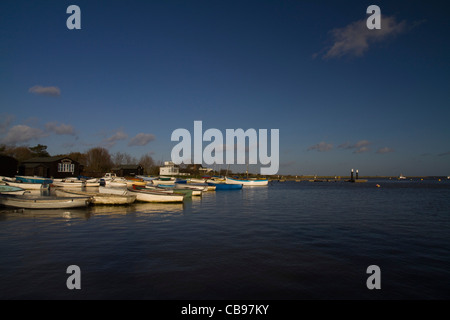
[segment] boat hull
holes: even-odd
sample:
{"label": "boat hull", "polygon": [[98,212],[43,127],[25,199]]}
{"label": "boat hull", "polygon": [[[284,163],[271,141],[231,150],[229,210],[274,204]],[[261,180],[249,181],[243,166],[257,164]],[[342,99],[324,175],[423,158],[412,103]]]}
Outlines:
{"label": "boat hull", "polygon": [[126,205],[135,202],[137,196],[129,195],[125,195],[109,194],[90,192],[75,192],[64,190],[55,190],[55,195],[63,197],[91,197],[91,204],[98,205]]}
{"label": "boat hull", "polygon": [[114,194],[125,195],[132,195],[136,196],[136,201],[143,202],[168,203],[184,202],[185,194],[173,194],[173,192],[164,190],[160,191],[152,190],[139,187],[137,189],[129,188],[118,188],[104,187],[100,187],[99,190],[100,193]]}
{"label": "boat hull", "polygon": [[237,190],[242,189],[243,185],[241,184],[236,184],[218,183],[208,183],[215,187],[216,192],[217,191],[224,190]]}
{"label": "boat hull", "polygon": [[260,180],[246,180],[234,179],[226,177],[226,183],[229,184],[241,184],[244,186],[267,186],[268,184],[268,179]]}
{"label": "boat hull", "polygon": [[16,181],[19,181],[27,183],[34,183],[45,184],[49,184],[53,182],[53,180],[48,178],[33,176],[16,176]]}
{"label": "boat hull", "polygon": [[16,182],[9,182],[5,181],[6,184],[10,186],[17,187],[28,190],[34,190],[47,189],[49,185],[45,184],[37,183]]}
{"label": "boat hull", "polygon": [[67,208],[84,207],[90,204],[90,197],[62,197],[40,196],[14,195],[10,195],[0,194],[0,204],[5,206],[17,208],[32,209],[56,209]]}

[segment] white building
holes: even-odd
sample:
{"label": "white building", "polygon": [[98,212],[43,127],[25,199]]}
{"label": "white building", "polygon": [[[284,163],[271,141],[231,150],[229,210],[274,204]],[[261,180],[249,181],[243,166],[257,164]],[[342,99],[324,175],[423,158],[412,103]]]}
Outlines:
{"label": "white building", "polygon": [[168,175],[168,176],[173,175],[179,175],[179,167],[175,165],[172,161],[165,161],[163,166],[160,167],[160,174],[161,176]]}

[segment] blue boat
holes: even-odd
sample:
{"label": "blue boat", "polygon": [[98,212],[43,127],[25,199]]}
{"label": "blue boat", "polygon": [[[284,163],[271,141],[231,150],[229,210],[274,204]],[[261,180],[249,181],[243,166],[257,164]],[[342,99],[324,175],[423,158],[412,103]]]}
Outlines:
{"label": "blue boat", "polygon": [[234,184],[218,183],[214,183],[208,182],[209,187],[210,186],[214,186],[216,187],[215,189],[216,191],[221,190],[233,190],[242,189],[243,184]]}
{"label": "blue boat", "polygon": [[22,182],[25,183],[30,183],[45,184],[49,184],[53,183],[53,180],[47,178],[35,176],[16,176],[16,181]]}

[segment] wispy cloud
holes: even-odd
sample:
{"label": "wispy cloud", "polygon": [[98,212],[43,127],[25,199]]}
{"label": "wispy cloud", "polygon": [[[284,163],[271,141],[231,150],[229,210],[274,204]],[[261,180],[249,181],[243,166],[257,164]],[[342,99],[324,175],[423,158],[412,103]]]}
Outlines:
{"label": "wispy cloud", "polygon": [[128,145],[129,146],[144,146],[148,144],[150,142],[154,140],[155,140],[155,136],[152,134],[142,133],[140,133],[131,139]]}
{"label": "wispy cloud", "polygon": [[391,153],[389,152],[393,152],[395,151],[391,148],[387,147],[383,147],[383,148],[378,149],[376,153],[380,154]]}
{"label": "wispy cloud", "polygon": [[366,19],[354,22],[342,28],[336,28],[330,31],[332,45],[323,49],[321,53],[314,54],[313,57],[321,55],[323,59],[339,58],[345,56],[361,57],[374,43],[380,42],[400,34],[406,31],[407,27],[406,21],[397,22],[395,18],[391,16],[387,16],[383,15],[381,22],[381,29],[368,29],[366,23]]}
{"label": "wispy cloud", "polygon": [[449,151],[442,153],[438,154],[438,156],[449,156],[450,155],[450,151]]}
{"label": "wispy cloud", "polygon": [[58,135],[76,135],[74,127],[72,125],[64,124],[59,124],[56,122],[52,122],[45,124],[45,126],[46,130],[54,133]]}
{"label": "wispy cloud", "polygon": [[111,148],[118,142],[116,141],[124,140],[128,138],[128,135],[122,130],[124,129],[118,129],[113,135],[105,139],[99,144],[106,148]]}
{"label": "wispy cloud", "polygon": [[320,152],[328,151],[332,149],[333,147],[333,145],[325,142],[321,142],[317,144],[309,147],[307,150],[307,151],[316,150]]}
{"label": "wispy cloud", "polygon": [[39,94],[37,95],[56,96],[60,96],[61,92],[59,88],[54,86],[45,87],[38,85],[31,87],[29,90],[30,93]]}
{"label": "wispy cloud", "polygon": [[2,143],[9,145],[15,145],[19,143],[24,143],[33,140],[48,136],[49,134],[38,128],[33,128],[29,126],[25,125],[16,125],[9,129],[5,138],[2,139]]}
{"label": "wispy cloud", "polygon": [[353,150],[353,153],[361,153],[369,151],[369,146],[372,143],[367,140],[361,140],[354,144],[352,144],[348,142],[342,144],[338,146],[338,148],[349,149]]}

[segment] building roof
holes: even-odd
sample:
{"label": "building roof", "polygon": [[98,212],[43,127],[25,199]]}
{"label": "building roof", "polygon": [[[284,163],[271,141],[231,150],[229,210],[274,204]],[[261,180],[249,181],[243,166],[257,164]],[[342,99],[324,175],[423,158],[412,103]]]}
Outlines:
{"label": "building roof", "polygon": [[66,156],[54,156],[52,157],[37,157],[22,161],[22,163],[44,163],[55,162],[66,158],[72,160],[73,162],[77,162]]}
{"label": "building roof", "polygon": [[112,169],[113,170],[130,169],[136,169],[143,166],[139,165],[140,164],[129,164],[127,165],[119,165],[119,166]]}

